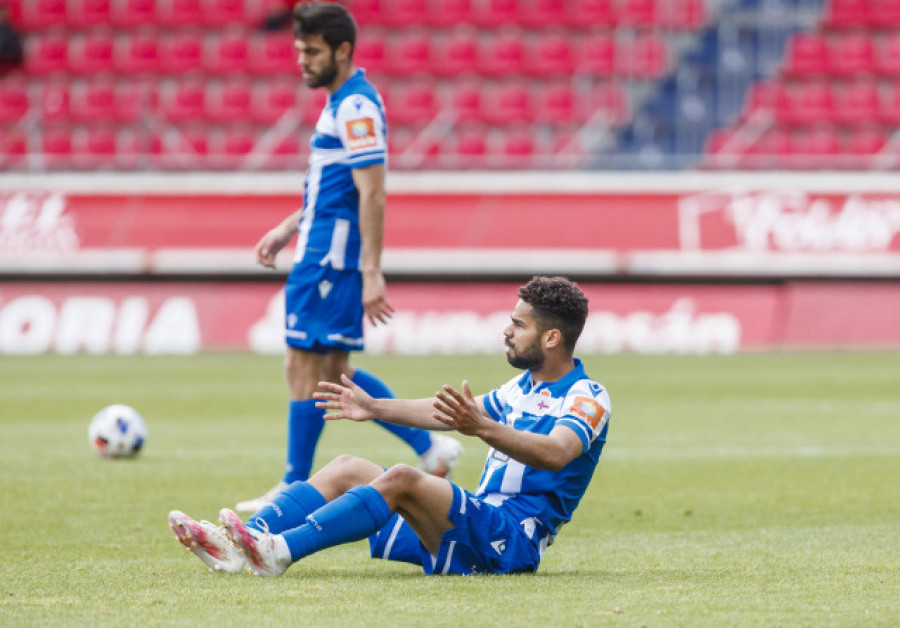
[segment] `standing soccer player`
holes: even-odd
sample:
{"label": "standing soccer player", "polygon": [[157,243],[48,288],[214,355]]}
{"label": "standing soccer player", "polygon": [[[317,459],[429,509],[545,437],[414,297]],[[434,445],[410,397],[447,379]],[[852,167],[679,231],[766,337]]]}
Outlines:
{"label": "standing soccer player", "polygon": [[[304,80],[310,88],[323,88],[330,94],[312,136],[303,207],[264,235],[255,248],[258,263],[274,269],[276,255],[298,234],[294,265],[285,285],[286,323],[286,348],[285,370],[290,396],[286,471],[283,480],[261,497],[238,503],[237,510],[254,512],[266,504],[291,483],[309,478],[317,443],[324,424],[324,413],[312,398],[319,381],[338,382],[343,374],[374,397],[392,397],[386,385],[373,375],[349,365],[349,352],[363,350],[363,316],[373,325],[386,323],[394,311],[388,300],[381,262],[386,196],[386,119],[382,99],[363,71],[352,64],[357,30],[352,16],[338,3],[297,3],[293,13],[295,44]],[[425,472],[448,477],[462,450],[460,442],[445,436],[434,436],[425,430],[378,422],[413,447]]]}

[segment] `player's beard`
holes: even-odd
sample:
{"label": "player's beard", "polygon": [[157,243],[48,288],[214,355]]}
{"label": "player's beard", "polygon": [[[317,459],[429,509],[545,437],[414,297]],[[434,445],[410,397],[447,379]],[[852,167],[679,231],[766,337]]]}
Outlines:
{"label": "player's beard", "polygon": [[518,350],[511,346],[512,353],[507,352],[507,359],[510,365],[518,369],[535,371],[541,368],[545,358],[541,346],[539,338],[537,341],[523,348]]}
{"label": "player's beard", "polygon": [[338,73],[336,62],[335,52],[332,51],[329,65],[325,66],[319,73],[310,76],[307,80],[308,87],[313,88],[318,88],[327,86],[333,83]]}

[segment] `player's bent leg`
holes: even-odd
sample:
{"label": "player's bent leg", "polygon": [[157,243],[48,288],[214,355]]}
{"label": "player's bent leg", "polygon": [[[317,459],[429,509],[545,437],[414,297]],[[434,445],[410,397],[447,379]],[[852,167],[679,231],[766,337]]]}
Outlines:
{"label": "player's bent leg", "polygon": [[228,539],[221,528],[207,521],[196,521],[184,513],[178,510],[172,510],[168,516],[169,527],[173,530],[177,541],[198,558],[212,571],[230,573],[240,573],[245,565],[245,560]]}
{"label": "player's bent leg", "polygon": [[415,532],[425,547],[434,555],[438,552],[444,532],[452,528],[448,515],[453,502],[453,485],[448,481],[428,474],[407,465],[400,464],[392,467],[373,481],[370,485],[382,495],[392,511],[399,512]]}
{"label": "player's bent leg", "polygon": [[337,457],[320,469],[310,478],[309,483],[329,502],[356,486],[369,484],[386,471],[381,466],[364,459],[349,454],[345,454]]}

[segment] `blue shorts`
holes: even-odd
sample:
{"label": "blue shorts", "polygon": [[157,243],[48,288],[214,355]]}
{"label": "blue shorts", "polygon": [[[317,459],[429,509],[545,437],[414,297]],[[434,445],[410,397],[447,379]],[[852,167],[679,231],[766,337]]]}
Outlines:
{"label": "blue shorts", "polygon": [[327,353],[333,350],[358,351],[364,348],[363,331],[362,278],[358,271],[335,270],[330,266],[320,266],[316,264],[295,265],[288,278],[285,287],[285,340],[288,345],[296,349]]}
{"label": "blue shorts", "polygon": [[423,545],[409,524],[396,513],[381,530],[369,538],[372,557],[419,564],[426,574],[520,573],[537,571],[541,553],[536,545],[526,534],[518,518],[504,508],[487,504],[454,484],[453,502],[448,517],[454,527],[444,532],[437,556],[433,557]]}

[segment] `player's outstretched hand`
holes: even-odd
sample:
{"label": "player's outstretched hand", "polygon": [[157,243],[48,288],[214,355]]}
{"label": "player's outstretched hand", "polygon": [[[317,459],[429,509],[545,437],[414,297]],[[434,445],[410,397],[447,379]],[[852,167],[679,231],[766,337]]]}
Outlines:
{"label": "player's outstretched hand", "polygon": [[436,420],[465,435],[477,436],[480,428],[485,420],[481,413],[467,381],[462,382],[462,394],[449,385],[443,385],[443,391],[437,392],[433,407],[438,411],[432,414]]}
{"label": "player's outstretched hand", "polygon": [[319,381],[320,390],[315,392],[313,396],[317,400],[316,407],[332,411],[325,415],[325,419],[347,419],[357,421],[366,421],[375,418],[372,409],[374,403],[373,398],[350,380],[347,376],[342,374],[341,379],[343,385],[331,382]]}

